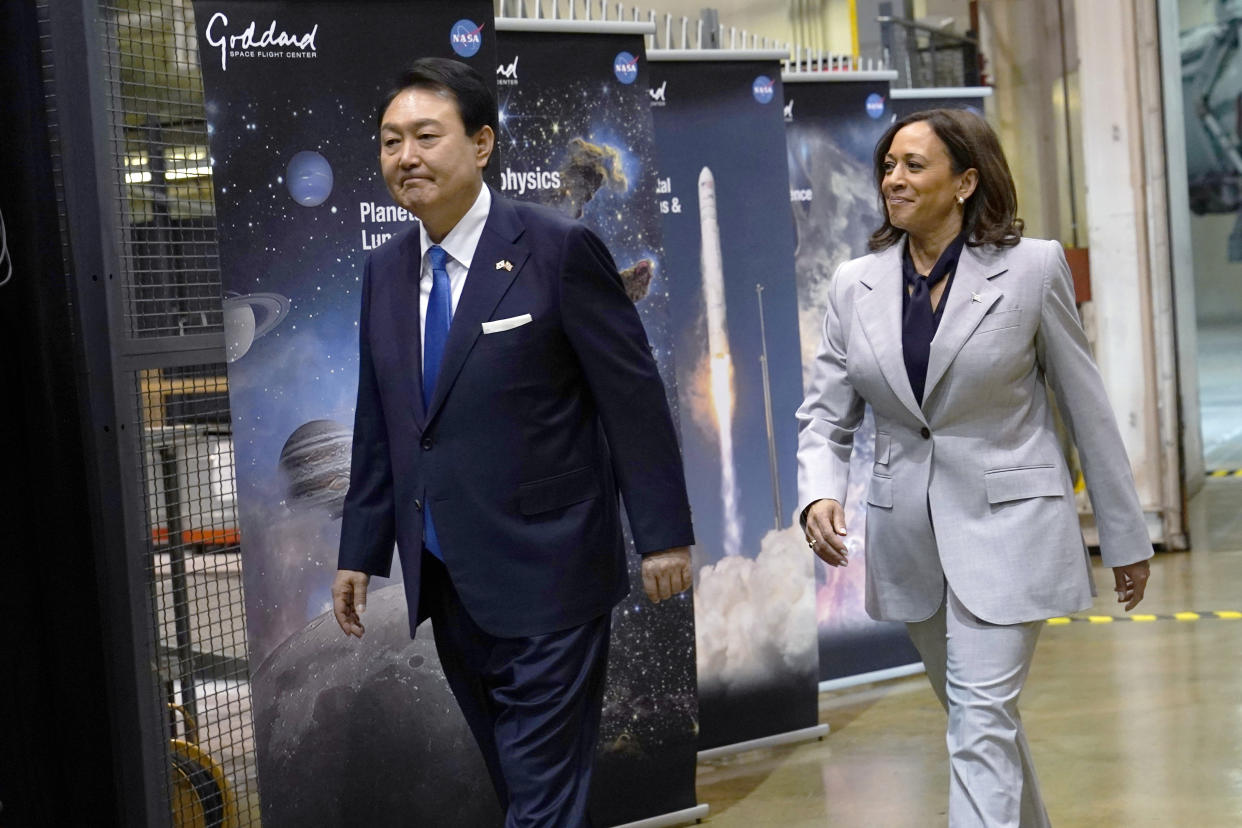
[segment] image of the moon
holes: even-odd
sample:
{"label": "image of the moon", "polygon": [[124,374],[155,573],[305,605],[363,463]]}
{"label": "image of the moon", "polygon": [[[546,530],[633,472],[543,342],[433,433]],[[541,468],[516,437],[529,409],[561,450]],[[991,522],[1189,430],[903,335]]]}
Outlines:
{"label": "image of the moon", "polygon": [[264,789],[281,793],[262,798],[264,826],[499,826],[504,821],[482,758],[444,677],[435,650],[430,623],[420,626],[417,638],[410,640],[403,587],[399,584],[371,592],[365,617],[366,632],[361,640],[344,636],[330,612],[316,618],[276,648],[253,673],[255,742],[268,746],[258,754]]}

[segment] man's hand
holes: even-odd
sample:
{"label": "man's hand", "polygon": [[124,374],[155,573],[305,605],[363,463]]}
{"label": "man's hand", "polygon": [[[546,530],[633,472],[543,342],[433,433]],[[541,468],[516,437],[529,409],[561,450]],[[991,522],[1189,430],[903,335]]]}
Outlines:
{"label": "man's hand", "polygon": [[340,627],[346,634],[361,638],[366,631],[359,617],[365,612],[367,590],[369,582],[369,575],[363,572],[348,570],[338,570],[331,588],[334,615]]}
{"label": "man's hand", "polygon": [[1147,559],[1130,565],[1113,567],[1115,579],[1115,589],[1119,603],[1125,603],[1124,609],[1128,611],[1132,609],[1143,599],[1146,585],[1150,575],[1150,567]]}
{"label": "man's hand", "polygon": [[846,536],[844,509],[838,501],[831,499],[821,499],[813,503],[807,510],[805,528],[808,544],[818,557],[831,566],[848,566],[847,546],[842,538]]}
{"label": "man's hand", "polygon": [[691,555],[689,547],[677,547],[644,555],[642,561],[642,580],[646,594],[653,603],[658,603],[688,589],[692,583]]}

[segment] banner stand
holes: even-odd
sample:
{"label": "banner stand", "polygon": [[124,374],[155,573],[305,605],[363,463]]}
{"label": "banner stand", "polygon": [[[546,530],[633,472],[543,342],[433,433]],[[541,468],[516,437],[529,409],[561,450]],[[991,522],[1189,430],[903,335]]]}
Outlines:
{"label": "banner stand", "polygon": [[695,821],[700,821],[708,816],[709,808],[708,804],[700,804],[690,808],[620,825],[612,828],[663,828]]}
{"label": "banner stand", "polygon": [[[797,231],[797,270],[799,321],[804,372],[814,363],[822,332],[822,323],[832,277],[841,263],[866,253],[869,236],[881,220],[873,179],[872,156],[876,142],[892,121],[897,90],[891,89],[896,71],[856,71],[782,72],[791,199]],[[867,509],[865,489],[873,459],[874,421],[869,410],[855,435],[845,518],[852,530],[849,570],[834,570],[817,563],[817,616],[820,691],[850,687],[919,671],[919,657],[901,623],[874,621],[863,612],[866,570],[865,527]]]}
{"label": "banner stand", "polygon": [[921,110],[937,108],[965,108],[975,110],[982,116],[984,112],[985,101],[993,95],[992,87],[946,87],[940,88],[928,87],[926,88],[894,88],[889,92],[892,106],[892,117],[894,121]]}
{"label": "banner stand", "polygon": [[895,100],[915,100],[966,99],[980,99],[993,96],[993,87],[981,86],[979,87],[925,87],[891,88],[890,93],[891,98]]}
{"label": "banner stand", "polygon": [[890,82],[897,78],[898,74],[895,70],[875,70],[871,71],[785,71],[781,73],[782,83],[821,82],[852,82],[865,81]]}
{"label": "banner stand", "polygon": [[822,739],[830,733],[830,725],[823,723],[812,727],[780,733],[769,736],[703,750],[699,751],[697,756],[700,761],[709,760],[750,750]]}
{"label": "banner stand", "polygon": [[[803,397],[793,230],[780,75],[787,52],[779,50],[681,49],[649,51],[650,101],[659,157],[659,188],[671,309],[683,326],[676,343],[686,480],[695,519],[695,621],[700,725],[697,756],[820,737],[817,696],[818,677],[814,572],[803,534],[784,505],[796,500],[796,430],[794,420],[773,415],[795,409]],[[739,130],[748,136],[744,145],[736,141]]]}
{"label": "banner stand", "polygon": [[[656,32],[652,22],[513,18],[496,19],[497,47],[496,84],[500,118],[492,183],[503,196],[541,204],[583,222],[608,246],[649,337],[676,422],[678,397],[673,343],[676,330],[669,313],[663,233],[658,208],[654,136],[648,101],[648,73],[644,37]],[[594,825],[671,825],[703,817],[708,809],[697,802],[695,788],[695,752],[698,746],[698,695],[694,657],[694,599],[688,591],[655,607],[643,596],[638,555],[628,554],[631,594],[615,608],[590,808]]]}
{"label": "banner stand", "polygon": [[647,36],[656,34],[656,26],[654,22],[645,21],[597,20],[599,21],[545,18],[495,17],[495,31],[504,33],[523,32],[562,34],[642,35]]}
{"label": "banner stand", "polygon": [[905,665],[862,673],[829,680],[821,681],[818,686],[820,693],[844,689],[924,673],[925,668],[921,661]]}

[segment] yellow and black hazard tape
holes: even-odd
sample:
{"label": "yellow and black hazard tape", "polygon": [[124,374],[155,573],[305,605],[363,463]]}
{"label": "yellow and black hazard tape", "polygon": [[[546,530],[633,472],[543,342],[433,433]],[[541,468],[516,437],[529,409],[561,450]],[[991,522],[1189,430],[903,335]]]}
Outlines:
{"label": "yellow and black hazard tape", "polygon": [[1169,614],[1147,614],[1137,613],[1124,616],[1100,615],[1070,616],[1054,617],[1046,620],[1047,625],[1065,625],[1073,623],[1081,623],[1104,624],[1116,622],[1140,622],[1170,621],[1187,622],[1202,620],[1242,620],[1242,612],[1230,610],[1217,610],[1219,611],[1199,612],[1186,611]]}
{"label": "yellow and black hazard tape", "polygon": [[1216,469],[1207,471],[1207,477],[1212,478],[1237,477],[1242,478],[1242,469]]}

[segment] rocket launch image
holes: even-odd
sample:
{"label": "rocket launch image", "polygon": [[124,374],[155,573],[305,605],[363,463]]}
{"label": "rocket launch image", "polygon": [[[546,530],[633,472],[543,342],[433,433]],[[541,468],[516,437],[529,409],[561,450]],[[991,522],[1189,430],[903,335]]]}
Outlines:
{"label": "rocket launch image", "polygon": [[706,318],[711,409],[719,439],[722,505],[724,528],[724,551],[727,556],[735,556],[741,553],[742,530],[733,446],[734,372],[727,332],[723,263],[719,224],[717,215],[715,179],[709,167],[703,167],[699,174],[698,185],[701,243],[701,278]]}

